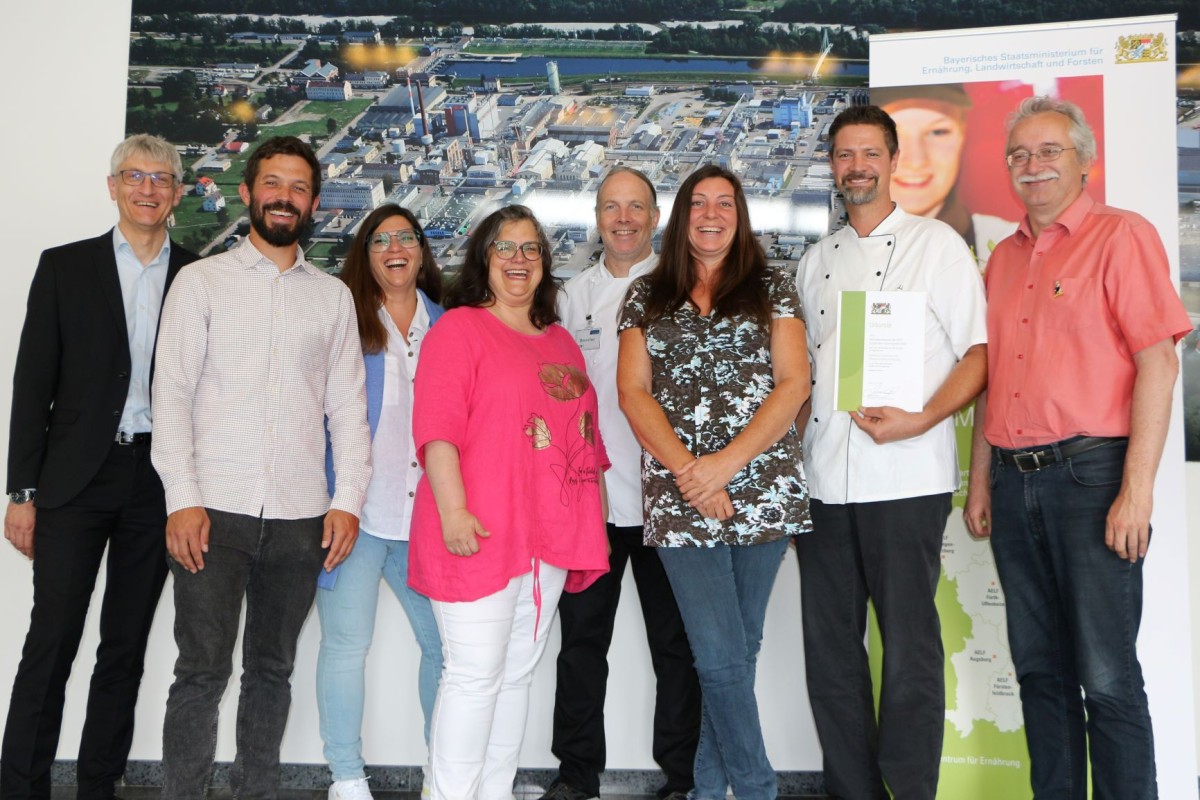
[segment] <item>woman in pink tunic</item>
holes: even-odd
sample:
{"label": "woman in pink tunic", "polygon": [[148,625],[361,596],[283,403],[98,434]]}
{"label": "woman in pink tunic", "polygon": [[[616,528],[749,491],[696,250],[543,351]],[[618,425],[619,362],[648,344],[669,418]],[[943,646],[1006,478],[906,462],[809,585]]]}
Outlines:
{"label": "woman in pink tunic", "polygon": [[526,718],[530,682],[562,591],[581,591],[608,569],[602,472],[609,465],[596,424],[596,395],[585,373],[583,356],[571,335],[557,323],[549,243],[532,213],[524,206],[508,206],[485,218],[468,241],[466,262],[446,301],[449,309],[425,339],[416,379],[413,434],[426,473],[418,487],[411,533],[409,586],[430,597],[443,642],[444,671],[430,734],[432,800],[510,800]]}

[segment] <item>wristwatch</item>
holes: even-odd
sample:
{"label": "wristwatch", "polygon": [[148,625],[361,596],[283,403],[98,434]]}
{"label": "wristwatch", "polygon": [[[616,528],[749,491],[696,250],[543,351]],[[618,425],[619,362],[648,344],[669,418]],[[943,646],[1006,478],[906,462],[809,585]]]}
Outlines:
{"label": "wristwatch", "polygon": [[35,499],[37,493],[37,489],[25,489],[9,493],[8,497],[11,503],[18,505],[28,503]]}

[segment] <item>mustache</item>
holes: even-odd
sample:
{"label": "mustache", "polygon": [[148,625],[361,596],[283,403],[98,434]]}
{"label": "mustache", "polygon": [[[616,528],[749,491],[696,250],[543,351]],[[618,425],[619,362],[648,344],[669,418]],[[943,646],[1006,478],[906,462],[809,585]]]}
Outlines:
{"label": "mustache", "polygon": [[867,179],[878,179],[877,175],[873,173],[862,171],[855,171],[847,173],[842,176],[843,181]]}
{"label": "mustache", "polygon": [[1056,170],[1050,169],[1046,169],[1036,174],[1025,174],[1018,177],[1017,182],[1023,184],[1033,183],[1061,177]]}

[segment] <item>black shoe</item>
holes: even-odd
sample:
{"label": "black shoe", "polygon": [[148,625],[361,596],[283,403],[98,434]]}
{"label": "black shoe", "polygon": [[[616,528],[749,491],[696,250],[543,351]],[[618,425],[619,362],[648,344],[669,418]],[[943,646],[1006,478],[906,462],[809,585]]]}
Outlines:
{"label": "black shoe", "polygon": [[586,792],[579,790],[560,780],[556,779],[550,786],[542,796],[540,800],[599,800],[598,796],[591,796]]}
{"label": "black shoe", "polygon": [[673,791],[661,796],[658,800],[688,800],[689,793],[685,791],[677,791]]}

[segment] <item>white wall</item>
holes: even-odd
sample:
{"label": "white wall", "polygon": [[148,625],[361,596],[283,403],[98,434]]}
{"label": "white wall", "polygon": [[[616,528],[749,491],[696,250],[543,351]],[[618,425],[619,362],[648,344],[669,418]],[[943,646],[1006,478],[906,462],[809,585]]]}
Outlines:
{"label": "white wall", "polygon": [[[0,219],[0,240],[5,243],[6,286],[0,297],[0,418],[6,419],[11,400],[11,375],[28,286],[42,248],[98,234],[115,222],[116,212],[105,187],[109,155],[123,135],[130,0],[98,3],[68,0],[61,3],[21,3],[8,12],[10,61],[38,79],[5,81],[4,106],[16,112],[0,132],[5,165],[4,194],[10,198]],[[803,667],[799,625],[799,591],[794,554],[790,552],[771,603],[759,671],[759,689],[769,753],[778,770],[819,770],[821,762],[802,681]],[[417,648],[395,598],[383,597],[369,669],[370,689],[364,738],[368,763],[418,765],[425,759],[416,696]],[[627,578],[613,651],[608,712],[610,768],[654,768],[650,748],[653,683],[632,581]],[[170,581],[152,633],[131,758],[157,760],[161,755],[161,724],[175,656]],[[0,616],[0,694],[7,699],[27,626],[31,597],[29,562],[6,544],[0,546],[0,580],[6,613]],[[283,746],[283,761],[322,763],[313,686],[319,629],[314,612],[304,630],[294,680],[294,703]],[[557,630],[537,675],[522,766],[547,767],[556,765],[549,751]],[[93,613],[69,687],[59,759],[75,759],[97,637]],[[219,736],[218,759],[232,760],[236,687],[225,695]],[[0,452],[7,452],[7,425],[0,425]]]}
{"label": "white wall", "polygon": [[[1191,532],[1200,531],[1200,469],[1200,462],[1185,463],[1184,472],[1185,493],[1188,500],[1186,508],[1187,518],[1186,534],[1189,539],[1189,567],[1191,618],[1192,623],[1190,640],[1193,665],[1200,664],[1200,544],[1190,541]],[[1193,672],[1195,706],[1192,719],[1200,719],[1200,669]],[[1197,739],[1197,763],[1200,763],[1200,735]]]}
{"label": "white wall", "polygon": [[[42,248],[98,234],[117,217],[104,185],[110,152],[123,135],[129,2],[68,1],[59,3],[19,3],[8,12],[10,63],[21,64],[20,74],[38,77],[5,81],[2,98],[11,115],[0,134],[4,162],[3,195],[8,198],[0,219],[0,241],[4,242],[5,291],[0,292],[0,377],[11,374],[27,288]],[[770,607],[759,671],[759,695],[769,753],[778,770],[818,770],[821,762],[803,686],[803,661],[798,619],[799,595],[794,556],[789,552]],[[423,759],[416,695],[416,648],[395,599],[384,598],[377,626],[378,635],[370,667],[371,693],[364,736],[368,762],[418,765]],[[639,614],[627,579],[627,595],[619,613],[608,705],[609,767],[650,769],[650,717],[653,692]],[[153,630],[132,758],[158,760],[163,709],[175,653],[171,631],[170,583]],[[0,634],[0,695],[7,696],[28,622],[31,593],[29,563],[8,545],[0,545],[0,586],[4,587]],[[322,762],[312,687],[318,632],[314,614],[304,632],[294,683],[294,705],[282,751],[284,762]],[[553,766],[549,745],[554,660],[548,656],[537,673],[523,766]],[[93,618],[70,684],[59,758],[74,759],[97,636]],[[233,758],[232,717],[237,691],[228,692],[224,706],[217,758]],[[1200,487],[1200,465],[1186,465],[1184,491]],[[1191,582],[1200,586],[1200,547],[1192,547]],[[12,393],[6,376],[0,379],[0,409],[8,409]],[[1187,530],[1200,530],[1200,504],[1192,503]],[[1193,591],[1191,620],[1200,625],[1200,592]],[[6,451],[8,426],[0,424],[0,451]],[[1180,636],[1180,648],[1200,640],[1193,629],[1191,637]],[[1171,625],[1169,619],[1146,620],[1147,626]],[[557,652],[556,640],[549,642],[548,654]]]}
{"label": "white wall", "polygon": [[[7,198],[0,220],[0,241],[4,241],[4,289],[0,294],[0,403],[5,412],[0,438],[7,454],[7,414],[11,401],[11,377],[28,288],[40,251],[48,246],[98,234],[113,223],[117,215],[106,189],[109,157],[124,131],[124,67],[128,55],[129,1],[94,4],[73,0],[56,8],[44,3],[20,3],[7,12],[13,58],[27,78],[5,82],[2,97],[9,116],[0,128],[0,153],[4,153],[3,195]],[[0,618],[0,695],[7,700],[26,629],[32,593],[30,563],[6,543],[0,549],[0,575],[5,612]],[[90,666],[71,680],[62,753],[75,757]],[[80,663],[91,664],[96,642],[94,619]],[[163,639],[160,627],[155,640]]]}

